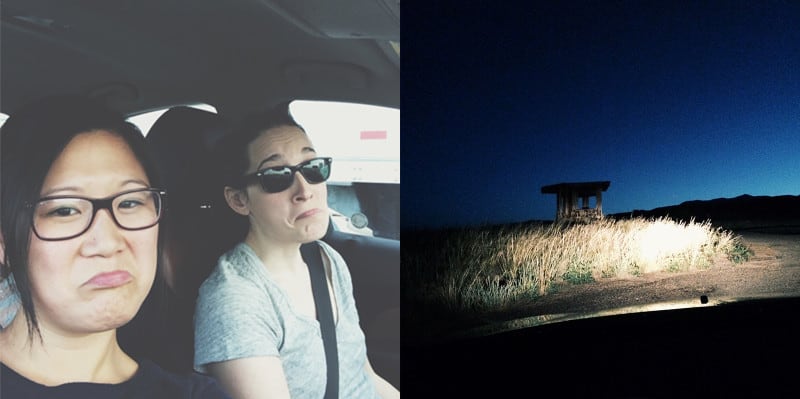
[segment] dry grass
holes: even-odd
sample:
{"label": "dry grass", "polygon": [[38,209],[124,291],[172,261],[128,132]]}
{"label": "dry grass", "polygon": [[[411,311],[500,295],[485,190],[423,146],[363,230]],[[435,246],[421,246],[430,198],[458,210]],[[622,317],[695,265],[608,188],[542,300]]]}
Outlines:
{"label": "dry grass", "polygon": [[732,232],[715,227],[708,223],[679,223],[668,218],[616,220],[606,218],[589,224],[565,224],[515,225],[457,229],[416,234],[412,237],[403,237],[404,245],[408,245],[414,250],[402,251],[404,302],[422,311],[436,309],[452,314],[503,310],[513,306],[517,301],[547,294],[554,284],[564,282],[578,284],[609,277],[623,277],[658,271],[685,271],[709,268],[720,258],[746,260],[747,250]]}

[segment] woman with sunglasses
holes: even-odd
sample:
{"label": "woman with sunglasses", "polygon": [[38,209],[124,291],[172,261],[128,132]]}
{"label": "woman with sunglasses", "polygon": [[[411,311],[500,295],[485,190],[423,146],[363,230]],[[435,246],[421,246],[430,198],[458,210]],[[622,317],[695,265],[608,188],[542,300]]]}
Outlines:
{"label": "woman with sunglasses", "polygon": [[[16,304],[13,315],[0,332],[0,398],[230,398],[212,378],[196,374],[186,376],[169,373],[147,359],[135,358],[117,333],[136,316],[154,286],[159,284],[159,223],[164,213],[166,193],[159,189],[159,181],[142,134],[119,114],[81,97],[59,96],[37,101],[11,115],[2,129],[0,216],[2,271],[6,304]],[[133,331],[143,336],[147,331]]]}
{"label": "woman with sunglasses", "polygon": [[224,196],[230,208],[248,220],[245,239],[220,258],[215,269],[201,286],[195,316],[195,369],[213,374],[234,398],[322,398],[326,390],[326,359],[316,311],[309,269],[301,254],[301,244],[318,241],[327,279],[327,293],[330,297],[335,327],[339,369],[338,398],[399,398],[399,391],[374,372],[367,358],[364,334],[360,328],[348,270],[342,256],[321,240],[327,230],[329,221],[326,181],[330,174],[332,159],[318,155],[302,127],[295,122],[284,104],[271,111],[249,117],[222,143],[220,157],[224,178]]}

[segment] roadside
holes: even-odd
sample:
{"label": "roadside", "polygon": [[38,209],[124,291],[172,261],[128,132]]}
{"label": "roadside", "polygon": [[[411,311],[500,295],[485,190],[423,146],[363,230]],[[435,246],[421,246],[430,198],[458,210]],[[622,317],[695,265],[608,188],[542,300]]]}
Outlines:
{"label": "roadside", "polygon": [[[509,321],[539,315],[545,320],[553,315],[602,312],[612,309],[643,306],[642,310],[651,309],[653,304],[683,302],[688,303],[721,300],[732,298],[796,295],[800,293],[800,235],[782,235],[751,232],[741,232],[742,239],[754,252],[753,258],[738,265],[724,259],[707,270],[688,272],[664,272],[650,273],[636,277],[602,279],[588,284],[559,286],[552,292],[501,312],[489,314],[475,315],[474,321],[464,321],[470,328],[509,323]],[[436,332],[436,325],[421,331],[414,329],[404,336],[411,340],[431,338]]]}

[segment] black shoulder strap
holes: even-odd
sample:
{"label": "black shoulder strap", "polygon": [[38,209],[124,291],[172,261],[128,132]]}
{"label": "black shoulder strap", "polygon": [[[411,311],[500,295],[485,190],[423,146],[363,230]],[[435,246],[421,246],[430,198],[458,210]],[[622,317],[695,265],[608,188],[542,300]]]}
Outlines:
{"label": "black shoulder strap", "polygon": [[324,399],[337,398],[339,389],[338,356],[334,320],[325,270],[322,261],[319,244],[316,240],[309,243],[301,245],[301,254],[309,270],[317,316],[320,326],[325,352],[327,368],[327,384]]}

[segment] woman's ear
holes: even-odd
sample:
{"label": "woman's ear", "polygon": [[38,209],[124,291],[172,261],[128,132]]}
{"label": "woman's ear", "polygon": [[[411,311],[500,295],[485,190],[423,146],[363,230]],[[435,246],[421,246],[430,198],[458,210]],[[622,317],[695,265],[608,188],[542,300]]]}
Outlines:
{"label": "woman's ear", "polygon": [[241,215],[246,216],[250,215],[249,207],[249,203],[246,192],[241,189],[237,189],[229,186],[225,186],[224,191],[224,195],[227,203],[232,210]]}

